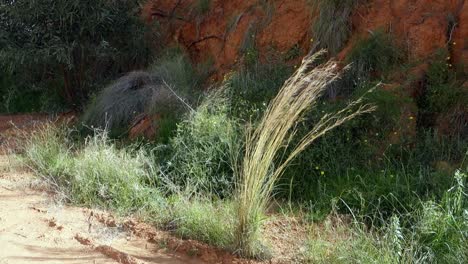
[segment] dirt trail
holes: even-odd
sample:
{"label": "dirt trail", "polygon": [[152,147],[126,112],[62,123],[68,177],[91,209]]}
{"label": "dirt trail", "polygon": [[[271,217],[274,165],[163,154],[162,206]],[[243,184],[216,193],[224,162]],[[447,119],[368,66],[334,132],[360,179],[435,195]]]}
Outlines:
{"label": "dirt trail", "polygon": [[39,182],[29,172],[13,167],[12,162],[8,156],[2,155],[0,159],[0,264],[35,263],[148,263],[174,264],[191,263],[197,264],[202,262],[194,258],[174,254],[158,244],[150,243],[146,239],[137,237],[126,231],[119,225],[111,227],[102,223],[98,218],[93,216],[93,210],[66,206],[58,202],[45,192],[37,190]]}

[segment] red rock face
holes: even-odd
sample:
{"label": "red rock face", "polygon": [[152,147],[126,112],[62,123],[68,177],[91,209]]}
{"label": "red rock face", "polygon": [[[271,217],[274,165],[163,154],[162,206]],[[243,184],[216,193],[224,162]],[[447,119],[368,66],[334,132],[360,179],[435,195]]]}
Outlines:
{"label": "red rock face", "polygon": [[436,49],[447,47],[450,15],[457,19],[463,5],[464,0],[374,0],[367,6],[361,7],[355,15],[355,35],[361,35],[382,28],[392,32],[404,46],[408,48],[409,53],[411,59],[424,59],[430,56]]}
{"label": "red rock face", "polygon": [[460,64],[465,64],[465,72],[468,71],[467,67],[468,61],[468,1],[460,1],[463,3],[457,9],[458,23],[453,33],[452,39],[451,43],[453,48],[453,59],[455,63]]}
{"label": "red rock face", "polygon": [[[195,61],[212,60],[219,71],[224,71],[233,67],[239,59],[239,52],[247,38],[253,38],[261,56],[270,50],[284,53],[296,46],[304,53],[309,47],[310,28],[313,24],[313,10],[307,0],[280,0],[264,1],[268,4],[262,4],[257,0],[212,0],[209,9],[202,14],[195,12],[197,0],[149,0],[144,7],[143,14],[147,21],[158,20],[162,25],[167,27],[166,41],[178,43],[187,49]],[[451,50],[456,62],[466,62],[468,58],[467,44],[468,34],[468,5],[465,0],[373,0],[359,7],[352,17],[354,32],[347,46],[337,58],[343,58],[355,39],[381,28],[385,29],[396,35],[401,44],[407,47],[412,59],[426,59],[437,49],[447,47],[450,35],[452,36],[451,43],[455,42]],[[449,16],[456,20],[456,26],[451,29]]]}
{"label": "red rock face", "polygon": [[[234,67],[239,59],[240,50],[248,39],[253,39],[259,51],[261,56],[273,48],[277,52],[286,52],[296,46],[305,51],[308,47],[308,36],[311,23],[311,9],[306,0],[271,1],[267,4],[261,4],[257,1],[249,0],[213,0],[209,10],[203,14],[197,14],[192,7],[197,2],[193,0],[182,1],[168,0],[151,0],[145,5],[143,14],[147,21],[155,19],[169,28],[167,40],[177,43],[185,47],[195,61],[213,60],[215,66],[218,70],[223,72]],[[170,14],[176,14],[176,18],[169,19]]]}

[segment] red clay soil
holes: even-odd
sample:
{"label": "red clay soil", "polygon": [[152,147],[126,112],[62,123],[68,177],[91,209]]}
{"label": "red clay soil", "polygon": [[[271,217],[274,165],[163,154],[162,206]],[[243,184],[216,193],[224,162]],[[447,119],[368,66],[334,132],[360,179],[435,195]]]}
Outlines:
{"label": "red clay soil", "polygon": [[[240,51],[245,40],[250,37],[254,39],[261,56],[265,56],[269,51],[273,50],[278,53],[284,53],[298,46],[304,55],[310,45],[310,31],[314,22],[313,9],[308,0],[279,0],[267,1],[263,4],[257,0],[212,0],[208,10],[203,13],[197,12],[195,7],[197,0],[148,0],[143,11],[143,16],[147,22],[156,20],[167,30],[165,34],[166,42],[178,44],[186,48],[194,60],[199,62],[212,59],[218,72],[225,73],[235,67],[240,57]],[[449,47],[455,63],[468,63],[468,3],[464,0],[370,0],[358,7],[352,17],[353,33],[348,45],[338,57],[342,59],[351,48],[355,40],[378,29],[384,29],[394,34],[402,45],[409,50],[411,59],[424,59],[430,57],[436,49]],[[451,19],[456,23],[450,24]]]}
{"label": "red clay soil", "polygon": [[145,6],[143,15],[147,21],[156,20],[162,24],[164,28],[168,28],[166,35],[166,41],[176,43],[185,47],[195,61],[199,62],[212,59],[217,70],[219,76],[231,69],[234,68],[240,58],[241,47],[246,40],[250,38],[254,39],[261,55],[266,55],[273,48],[277,51],[285,53],[297,45],[304,53],[309,45],[309,31],[312,12],[306,0],[271,1],[261,4],[257,1],[247,0],[213,0],[208,11],[203,14],[196,13],[192,7],[197,1],[193,0],[184,1],[164,0],[149,0]]}
{"label": "red clay soil", "polygon": [[5,152],[7,149],[14,150],[16,149],[16,145],[19,139],[26,137],[36,129],[42,125],[48,122],[56,122],[61,123],[65,122],[69,123],[75,121],[75,115],[71,112],[52,115],[40,113],[21,114],[13,115],[4,115],[0,114],[0,154]]}
{"label": "red clay soil", "polygon": [[48,119],[50,117],[46,114],[42,114],[36,113],[34,114],[30,114],[8,115],[0,115],[0,135],[16,127],[22,129],[26,127],[30,127],[33,126],[39,122],[43,122],[43,121]]}

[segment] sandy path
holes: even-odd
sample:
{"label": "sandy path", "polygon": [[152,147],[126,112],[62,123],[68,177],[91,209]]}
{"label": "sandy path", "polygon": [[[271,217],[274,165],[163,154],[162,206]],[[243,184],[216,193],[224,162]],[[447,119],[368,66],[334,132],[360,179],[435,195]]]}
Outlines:
{"label": "sandy path", "polygon": [[0,264],[33,263],[148,263],[174,264],[191,263],[203,263],[195,259],[170,253],[165,249],[144,239],[136,237],[126,232],[120,227],[110,227],[103,224],[91,215],[92,210],[65,206],[55,201],[46,193],[29,188],[34,182],[34,178],[30,173],[13,168],[7,156],[0,156]]}

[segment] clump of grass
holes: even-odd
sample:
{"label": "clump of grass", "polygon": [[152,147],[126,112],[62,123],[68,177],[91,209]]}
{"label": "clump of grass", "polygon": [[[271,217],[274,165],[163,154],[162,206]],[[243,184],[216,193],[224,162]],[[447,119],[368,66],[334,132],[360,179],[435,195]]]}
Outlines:
{"label": "clump of grass", "polygon": [[259,256],[257,238],[262,216],[270,200],[277,181],[292,160],[316,139],[336,127],[358,115],[372,111],[373,107],[366,105],[361,105],[361,100],[357,100],[338,112],[324,115],[306,135],[293,147],[291,152],[279,165],[273,166],[280,150],[287,146],[296,133],[296,126],[308,109],[314,106],[329,84],[336,79],[336,64],[332,61],[311,70],[311,67],[321,53],[305,57],[301,66],[293,76],[287,80],[277,95],[269,105],[258,126],[247,135],[246,142],[246,148],[242,166],[240,170],[237,198],[237,212],[238,220],[235,232],[235,238],[236,246],[242,255],[251,256]]}
{"label": "clump of grass", "polygon": [[171,158],[168,164],[168,175],[172,183],[179,188],[188,188],[195,192],[202,192],[206,194],[214,194],[220,197],[231,196],[234,183],[233,177],[232,160],[235,155],[239,152],[241,131],[239,125],[236,120],[229,115],[229,104],[222,91],[211,93],[197,109],[188,113],[186,119],[182,120],[178,126],[175,136],[169,140],[169,145],[172,150]]}
{"label": "clump of grass", "polygon": [[166,55],[162,56],[146,71],[131,72],[110,84],[91,101],[83,115],[82,120],[86,127],[91,128],[88,132],[92,132],[93,128],[106,129],[112,137],[125,136],[131,125],[140,114],[158,115],[163,119],[174,119],[186,111],[199,95],[198,88],[208,75],[209,69],[208,64],[195,68],[187,57],[180,51],[176,49],[166,50]]}
{"label": "clump of grass", "polygon": [[87,137],[83,145],[73,146],[69,133],[70,129],[65,126],[57,126],[50,124],[34,133],[25,143],[24,154],[25,163],[37,171],[40,176],[53,186],[55,190],[66,197],[70,202],[82,205],[113,209],[120,213],[128,213],[140,210],[150,210],[147,206],[154,205],[152,197],[158,197],[159,193],[153,176],[149,173],[153,170],[147,167],[152,166],[143,151],[133,151],[129,149],[119,149],[109,140],[105,131],[97,131],[95,135]]}
{"label": "clump of grass", "polygon": [[313,31],[313,50],[327,49],[332,55],[338,54],[348,39],[351,34],[351,23],[350,19],[355,7],[361,0],[320,0],[315,5],[315,7],[318,11],[318,17],[314,24]]}
{"label": "clump of grass", "polygon": [[46,123],[30,136],[26,137],[23,147],[23,153],[24,161],[28,166],[36,171],[49,183],[56,188],[60,188],[68,183],[66,175],[74,164],[71,154],[72,143],[69,140],[69,134],[63,125],[61,126],[57,126],[51,123]]}
{"label": "clump of grass", "polygon": [[173,220],[176,227],[176,234],[184,238],[196,239],[218,247],[228,249],[232,247],[234,239],[232,230],[233,231],[235,217],[234,205],[230,202],[222,201],[214,202],[205,198],[199,198],[188,200],[182,196],[175,204],[173,209],[175,213],[174,220]]}
{"label": "clump of grass", "polygon": [[152,98],[158,87],[162,85],[161,80],[156,79],[156,77],[146,72],[141,71],[139,72],[133,72],[126,75],[117,80],[103,90],[99,96],[95,98],[93,102],[89,105],[82,118],[85,125],[95,128],[107,129],[113,131],[124,132],[136,116],[144,112],[150,103]]}
{"label": "clump of grass", "polygon": [[455,173],[455,185],[446,192],[443,199],[439,202],[431,201],[421,202],[419,207],[407,213],[394,214],[382,227],[368,226],[360,222],[355,217],[352,224],[336,221],[339,224],[330,224],[329,220],[325,220],[325,228],[318,231],[309,242],[308,249],[303,256],[305,261],[309,263],[431,263],[466,263],[468,256],[468,222],[466,216],[466,205],[468,198],[466,191],[466,174],[459,171]]}
{"label": "clump of grass", "polygon": [[90,206],[98,206],[104,208],[110,208],[125,213],[131,212],[137,210],[143,210],[152,195],[156,196],[159,195],[156,188],[150,189],[149,186],[145,186],[144,182],[154,182],[146,166],[150,165],[143,151],[133,151],[130,149],[118,149],[113,143],[108,140],[106,132],[100,132],[95,135],[87,138],[82,149],[74,156],[74,165],[70,174],[70,194],[74,203]]}

